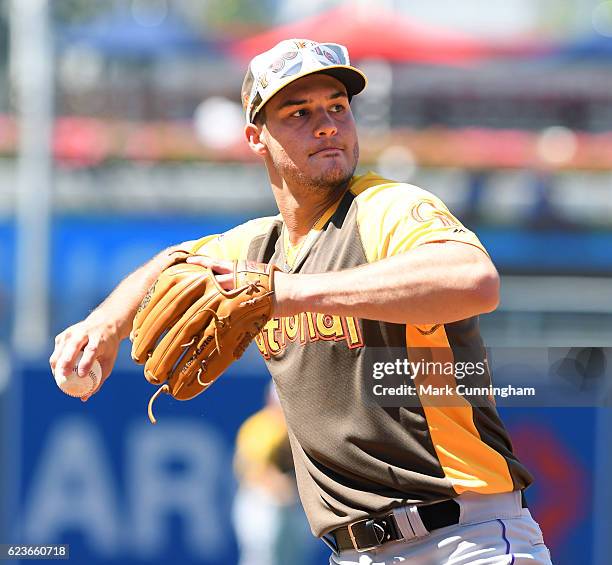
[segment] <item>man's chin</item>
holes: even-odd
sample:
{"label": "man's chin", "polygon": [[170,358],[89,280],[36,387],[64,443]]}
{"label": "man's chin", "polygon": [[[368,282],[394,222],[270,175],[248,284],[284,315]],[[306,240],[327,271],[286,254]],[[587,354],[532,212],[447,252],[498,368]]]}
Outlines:
{"label": "man's chin", "polygon": [[313,178],[313,185],[322,188],[335,188],[346,185],[352,178],[354,171],[354,167],[350,168],[345,165],[341,167],[339,164],[329,168]]}
{"label": "man's chin", "polygon": [[323,190],[327,191],[336,190],[342,188],[348,184],[352,177],[352,175],[326,175],[326,176],[313,179],[312,187],[317,190]]}

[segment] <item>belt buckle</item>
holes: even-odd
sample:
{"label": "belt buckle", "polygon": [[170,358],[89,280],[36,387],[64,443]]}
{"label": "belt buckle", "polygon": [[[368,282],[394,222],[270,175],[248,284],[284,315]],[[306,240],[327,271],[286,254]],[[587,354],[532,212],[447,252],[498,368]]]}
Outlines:
{"label": "belt buckle", "polygon": [[368,523],[369,519],[364,519],[348,524],[347,527],[349,536],[354,547],[356,551],[360,553],[372,550],[377,548],[383,544],[377,543],[379,544],[369,546],[365,546],[360,548],[355,537],[353,530],[353,526],[364,523]]}

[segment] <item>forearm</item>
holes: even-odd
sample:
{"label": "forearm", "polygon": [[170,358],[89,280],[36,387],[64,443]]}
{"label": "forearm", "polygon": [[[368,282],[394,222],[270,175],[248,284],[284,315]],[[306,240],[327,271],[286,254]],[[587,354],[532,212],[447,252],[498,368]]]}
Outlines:
{"label": "forearm", "polygon": [[398,323],[423,324],[448,323],[495,309],[498,300],[499,280],[494,267],[483,252],[474,247],[460,243],[447,242],[427,244],[404,254],[344,271],[319,274],[292,275],[278,274],[276,278],[277,296],[275,315],[291,315],[304,311],[311,311]]}
{"label": "forearm", "polygon": [[138,308],[147,291],[159,276],[163,269],[170,264],[170,254],[180,246],[165,249],[125,278],[113,291],[88,317],[92,320],[98,320],[113,327],[121,340],[128,337]]}

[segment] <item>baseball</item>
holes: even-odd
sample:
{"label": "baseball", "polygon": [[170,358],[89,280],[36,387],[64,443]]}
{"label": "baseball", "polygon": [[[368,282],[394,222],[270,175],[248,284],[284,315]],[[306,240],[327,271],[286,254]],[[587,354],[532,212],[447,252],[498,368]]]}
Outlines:
{"label": "baseball", "polygon": [[71,371],[67,374],[57,372],[54,375],[57,386],[66,394],[73,397],[80,398],[90,395],[97,387],[102,377],[102,370],[99,362],[95,360],[88,374],[82,377],[78,376],[78,365],[82,356],[82,353],[77,359]]}

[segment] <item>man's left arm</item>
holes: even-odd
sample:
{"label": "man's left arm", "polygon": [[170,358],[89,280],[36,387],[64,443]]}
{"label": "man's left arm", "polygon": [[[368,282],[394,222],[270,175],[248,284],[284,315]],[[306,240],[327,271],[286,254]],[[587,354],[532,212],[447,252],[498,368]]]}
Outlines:
{"label": "man's left arm", "polygon": [[[357,223],[366,261],[363,265],[345,270],[315,274],[290,274],[276,272],[274,282],[275,290],[273,316],[290,316],[304,311],[414,325],[446,324],[494,310],[499,303],[499,276],[490,258],[475,234],[463,226],[436,196],[417,187],[390,182],[365,191],[357,197]],[[231,263],[201,256],[192,261],[211,267],[224,288],[229,289],[233,280]]]}
{"label": "man's left arm", "polygon": [[275,277],[275,299],[274,316],[287,316],[306,311],[416,325],[448,323],[491,311],[497,307],[499,298],[499,276],[489,257],[480,249],[472,245],[455,241],[426,243],[404,253],[347,270],[317,274],[293,274],[277,273]]}

